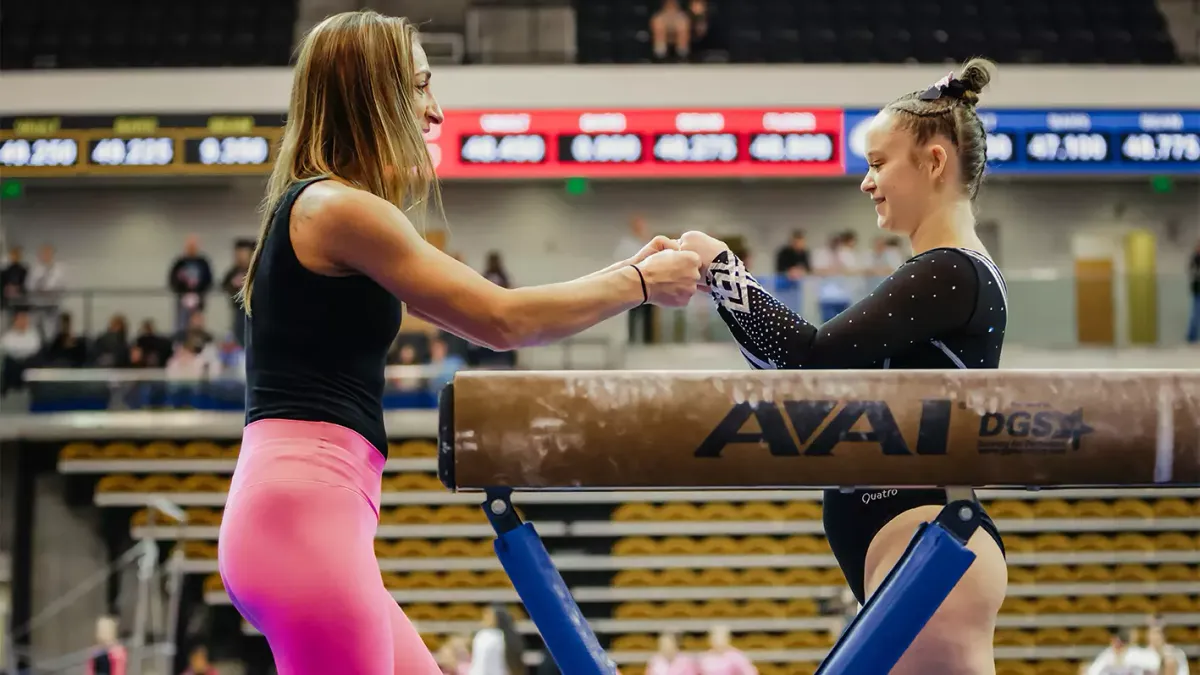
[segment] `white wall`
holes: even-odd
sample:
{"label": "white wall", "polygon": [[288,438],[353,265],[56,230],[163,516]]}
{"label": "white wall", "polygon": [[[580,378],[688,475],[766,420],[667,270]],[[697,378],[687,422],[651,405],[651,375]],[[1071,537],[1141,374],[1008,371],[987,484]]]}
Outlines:
{"label": "white wall", "polygon": [[[843,180],[797,182],[592,183],[589,194],[569,196],[561,184],[450,183],[443,190],[450,227],[450,250],[461,252],[476,267],[490,249],[502,251],[514,282],[523,285],[566,279],[607,265],[632,213],[644,214],[653,227],[672,232],[701,228],[717,235],[743,233],[751,244],[756,270],[769,273],[775,250],[796,226],[807,230],[815,245],[834,230],[855,229],[867,237],[874,235],[874,215],[853,181]],[[43,242],[53,243],[70,266],[71,286],[135,289],[165,289],[167,266],[188,233],[199,233],[219,279],[230,261],[233,239],[254,236],[257,226],[258,180],[219,185],[161,188],[123,186],[98,188],[31,187],[23,199],[4,202],[0,223],[8,232],[8,240],[31,248]],[[1160,249],[1162,337],[1169,342],[1186,326],[1183,270],[1200,227],[1200,185],[1181,183],[1172,194],[1153,195],[1146,181],[1008,182],[996,180],[988,185],[979,202],[980,217],[999,222],[1001,250],[996,252],[1009,276],[1015,317],[1024,309],[1028,324],[1045,324],[1057,319],[1059,332],[1049,344],[1073,341],[1073,290],[1069,280],[1035,283],[1019,272],[1032,270],[1070,272],[1073,236],[1088,228],[1145,227],[1158,233]],[[132,321],[151,315],[164,325],[171,314],[167,298],[111,298],[94,304],[95,321],[124,308]],[[214,299],[210,324],[224,327],[226,306]]]}

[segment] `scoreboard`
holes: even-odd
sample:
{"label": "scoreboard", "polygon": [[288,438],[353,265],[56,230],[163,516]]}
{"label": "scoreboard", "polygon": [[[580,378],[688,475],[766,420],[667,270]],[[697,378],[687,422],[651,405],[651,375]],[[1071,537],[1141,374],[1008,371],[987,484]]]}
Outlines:
{"label": "scoreboard", "polygon": [[6,177],[45,177],[91,175],[199,175],[263,173],[269,170],[282,129],[283,118],[278,115],[196,115],[174,116],[133,115],[129,116],[76,116],[10,117],[0,118],[0,169]]}
{"label": "scoreboard", "polygon": [[[582,177],[623,179],[754,178],[862,175],[867,169],[863,145],[866,128],[876,110],[793,108],[470,110],[447,110],[445,122],[427,134],[426,143],[440,178],[498,180]],[[202,175],[264,174],[270,171],[282,133],[284,117],[270,114],[216,114],[208,115],[39,116],[0,117],[0,172],[6,177]],[[979,113],[988,133],[988,156],[991,173],[1017,175],[1121,175],[1154,174],[1200,175],[1200,111],[1073,110],[983,110]]]}

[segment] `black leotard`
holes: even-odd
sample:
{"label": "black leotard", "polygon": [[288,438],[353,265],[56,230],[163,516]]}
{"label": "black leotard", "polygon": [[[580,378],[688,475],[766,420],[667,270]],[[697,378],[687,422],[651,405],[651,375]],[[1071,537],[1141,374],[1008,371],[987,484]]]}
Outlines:
{"label": "black leotard", "polygon": [[[735,255],[725,250],[711,265],[706,277],[719,312],[751,365],[758,369],[929,369],[998,367],[1006,325],[1007,294],[1003,277],[992,261],[976,251],[940,247],[913,257],[859,302],[819,327],[810,324],[764,290]],[[825,534],[849,584],[860,602],[864,602],[865,559],[868,545],[881,528],[900,513],[918,506],[947,503],[945,490],[825,490],[824,509]],[[985,516],[983,526],[1003,548],[1002,540],[993,522]]]}
{"label": "black leotard", "polygon": [[338,277],[321,275],[302,266],[295,253],[290,234],[290,214],[297,197],[318,178],[296,183],[288,189],[277,208],[259,260],[251,300],[252,314],[246,325],[247,424],[267,418],[327,422],[346,427],[360,434],[386,456],[387,445],[382,402],[386,354],[400,327],[402,303],[370,278],[360,275]]}

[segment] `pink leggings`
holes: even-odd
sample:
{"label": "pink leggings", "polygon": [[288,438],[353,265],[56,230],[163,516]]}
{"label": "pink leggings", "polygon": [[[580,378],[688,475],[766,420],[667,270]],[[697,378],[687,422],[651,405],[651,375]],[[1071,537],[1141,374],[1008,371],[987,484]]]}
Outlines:
{"label": "pink leggings", "polygon": [[437,675],[441,672],[419,634],[385,588],[374,552],[384,457],[356,432],[334,424],[283,420],[261,420],[246,427],[219,535],[219,571],[232,601],[243,617],[267,637],[280,675],[327,675],[335,673],[362,675]]}

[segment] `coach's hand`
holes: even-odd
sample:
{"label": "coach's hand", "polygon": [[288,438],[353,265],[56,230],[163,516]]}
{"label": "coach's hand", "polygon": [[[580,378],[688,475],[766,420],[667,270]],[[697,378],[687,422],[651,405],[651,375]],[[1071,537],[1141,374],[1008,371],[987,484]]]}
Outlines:
{"label": "coach's hand", "polygon": [[637,264],[654,254],[664,250],[679,250],[680,246],[678,241],[661,235],[657,235],[649,242],[634,256],[628,260],[629,264]]}
{"label": "coach's hand", "polygon": [[648,303],[666,307],[685,307],[701,282],[700,259],[695,253],[667,249],[652,254],[636,265],[642,273],[646,283]]}

